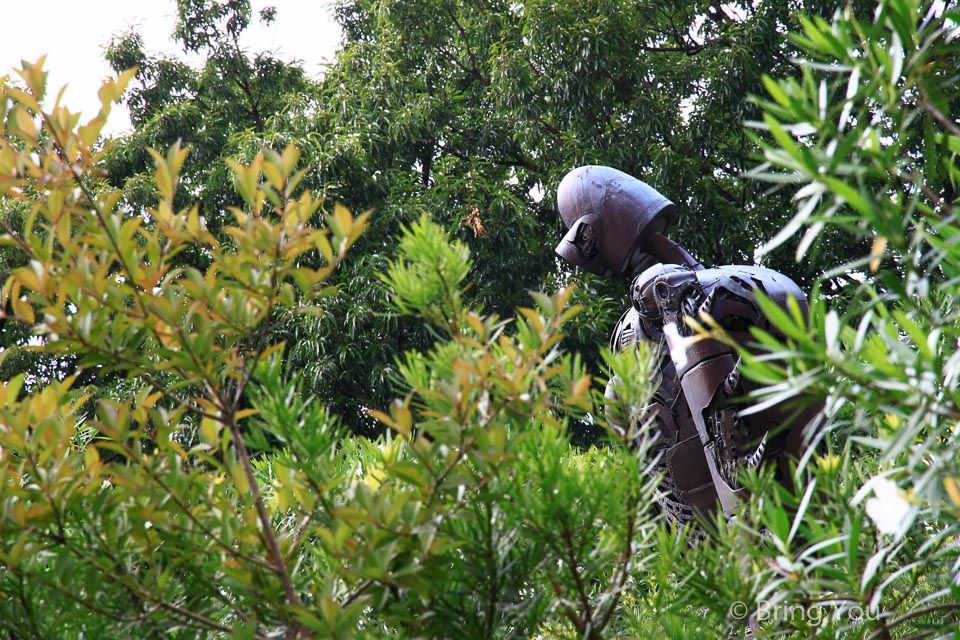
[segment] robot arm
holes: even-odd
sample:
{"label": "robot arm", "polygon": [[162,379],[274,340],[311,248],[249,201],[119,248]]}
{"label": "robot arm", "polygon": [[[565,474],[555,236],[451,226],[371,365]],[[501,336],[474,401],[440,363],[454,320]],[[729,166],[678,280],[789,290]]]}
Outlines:
{"label": "robot arm", "polygon": [[780,406],[773,406],[745,417],[734,402],[750,390],[750,384],[742,381],[737,370],[739,358],[733,346],[710,338],[694,337],[685,317],[707,313],[740,344],[748,344],[750,327],[771,328],[756,303],[755,294],[760,290],[782,306],[786,306],[789,298],[797,300],[805,311],[807,301],[799,288],[782,274],[764,268],[731,266],[697,271],[680,269],[644,272],[634,283],[631,292],[635,305],[645,310],[651,323],[660,323],[669,354],[702,445],[721,505],[727,514],[733,514],[744,492],[736,476],[745,467],[758,466],[763,459],[775,459],[785,466],[786,457],[782,453],[798,453],[802,429],[818,407],[811,407],[797,416]]}
{"label": "robot arm", "polygon": [[719,306],[718,301],[725,297],[723,287],[705,288],[699,277],[704,271],[677,270],[635,284],[633,290],[649,309],[651,301],[655,304],[663,327],[663,334],[706,459],[706,464],[722,508],[727,515],[734,514],[744,489],[737,487],[735,476],[749,445],[755,444],[747,463],[762,456],[762,445],[748,442],[749,433],[729,402],[738,387],[736,369],[738,359],[730,346],[713,339],[692,339],[684,317],[697,315],[700,310],[709,312]]}
{"label": "robot arm", "polygon": [[[665,351],[660,354],[657,372],[656,391],[648,404],[639,408],[626,406],[617,395],[617,378],[612,379],[606,389],[606,414],[611,426],[622,435],[626,435],[631,413],[637,424],[648,424],[657,439],[654,473],[664,476],[656,497],[659,508],[672,520],[682,523],[693,521],[696,513],[707,514],[715,510],[718,501],[717,494],[701,442],[689,413],[673,362]],[[622,315],[612,336],[610,346],[614,352],[634,348],[639,341],[662,345],[663,336],[659,313],[654,302],[650,308],[635,304]],[[686,269],[673,265],[659,265],[649,271],[659,274]]]}

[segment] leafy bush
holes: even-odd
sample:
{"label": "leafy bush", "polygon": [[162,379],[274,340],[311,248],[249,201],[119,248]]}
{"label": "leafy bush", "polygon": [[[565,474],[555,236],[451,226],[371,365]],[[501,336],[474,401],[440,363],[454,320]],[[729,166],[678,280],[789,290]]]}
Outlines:
{"label": "leafy bush", "polygon": [[[396,310],[430,321],[440,339],[432,351],[409,353],[396,369],[408,396],[373,416],[392,427],[392,435],[376,442],[347,438],[335,418],[282,375],[283,345],[272,344],[271,331],[289,314],[316,312],[315,299],[333,293],[324,283],[366,224],[339,207],[326,216],[310,193],[298,193],[297,151],[264,152],[248,166],[232,163],[236,187],[246,202],[221,240],[208,232],[197,207],[174,211],[173,202],[186,149],[154,154],[158,205],[142,212],[118,211],[116,193],[98,180],[97,132],[127,77],[104,86],[104,111],[86,126],[61,106],[43,113],[44,72],[38,63],[22,70],[27,89],[3,86],[4,141],[0,156],[4,206],[20,203],[29,211],[20,227],[7,223],[3,242],[27,256],[3,286],[8,319],[31,326],[40,350],[77,359],[80,371],[123,375],[130,391],[126,398],[101,397],[67,377],[24,393],[25,375],[4,383],[0,421],[0,556],[1,628],[19,637],[238,637],[529,636],[553,624],[572,628],[580,637],[599,637],[610,624],[634,572],[652,559],[655,519],[647,509],[657,480],[642,467],[647,459],[624,445],[580,452],[569,445],[564,427],[592,411],[599,396],[578,358],[559,349],[562,327],[577,310],[567,305],[572,289],[536,298],[510,322],[473,311],[463,300],[470,253],[426,218],[408,229],[400,243],[401,257],[386,276]],[[650,391],[646,353],[610,357],[611,366],[637,383],[628,389],[642,402]],[[173,261],[187,247],[205,254],[206,270]],[[302,256],[320,254],[318,270],[301,266]],[[639,437],[640,454],[649,453],[650,439]]]}
{"label": "leafy bush", "polygon": [[[796,469],[798,493],[794,496],[760,476],[750,480],[756,498],[734,526],[720,530],[709,553],[693,552],[672,558],[675,573],[683,577],[673,607],[704,608],[720,618],[753,618],[763,632],[808,637],[946,637],[957,632],[960,618],[960,459],[957,440],[960,409],[957,381],[958,309],[957,185],[960,180],[956,61],[960,39],[960,12],[950,4],[889,0],[879,3],[873,22],[860,21],[847,12],[832,21],[808,19],[794,41],[804,52],[802,81],[766,81],[770,97],[760,101],[765,119],[757,124],[767,161],[752,174],[780,188],[796,187],[797,214],[764,251],[805,230],[797,249],[797,259],[816,253],[822,235],[831,228],[868,241],[871,252],[850,264],[836,265],[825,277],[841,274],[853,284],[845,290],[815,290],[809,324],[768,304],[764,306],[788,340],[757,334],[765,353],[757,358],[744,353],[743,372],[767,384],[755,401],[789,401],[805,396],[826,398],[826,419]],[[736,562],[747,571],[729,571]]]}

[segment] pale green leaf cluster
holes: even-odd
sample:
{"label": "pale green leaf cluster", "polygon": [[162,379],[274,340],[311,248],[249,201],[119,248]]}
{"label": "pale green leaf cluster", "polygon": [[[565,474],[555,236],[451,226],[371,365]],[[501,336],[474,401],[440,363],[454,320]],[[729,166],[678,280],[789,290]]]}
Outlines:
{"label": "pale green leaf cluster", "polygon": [[[399,382],[408,394],[385,411],[368,410],[391,430],[377,442],[350,438],[323,405],[303,394],[298,376],[284,375],[283,348],[270,333],[288,314],[317,313],[316,300],[332,294],[327,282],[367,223],[339,206],[324,217],[318,199],[297,187],[303,174],[296,149],[266,150],[247,164],[229,163],[245,206],[228,211],[232,223],[213,234],[198,206],[175,209],[181,171],[189,151],[174,144],[166,153],[154,152],[157,203],[141,212],[124,211],[97,173],[100,155],[73,118],[41,108],[44,80],[40,64],[23,70],[27,91],[3,84],[0,102],[5,119],[0,161],[2,199],[28,210],[21,227],[5,219],[3,242],[28,256],[3,284],[6,319],[31,326],[40,350],[78,359],[78,371],[121,376],[132,391],[125,397],[107,397],[71,378],[26,388],[27,376],[14,377],[0,388],[0,629],[17,637],[309,638],[314,637],[528,637],[552,627],[572,629],[581,637],[602,638],[613,626],[622,596],[652,558],[657,526],[650,504],[659,478],[649,470],[653,440],[642,423],[611,446],[584,452],[571,447],[566,431],[571,420],[602,412],[602,398],[579,359],[560,348],[563,327],[576,312],[569,287],[554,295],[540,294],[510,322],[482,314],[463,301],[471,254],[426,216],[399,239],[400,255],[384,277],[397,309],[435,323],[441,338],[432,350],[409,352],[397,366]],[[631,396],[644,401],[652,391],[647,375],[630,380]],[[206,256],[206,268],[174,259],[188,248]],[[123,87],[108,85],[107,105]]]}

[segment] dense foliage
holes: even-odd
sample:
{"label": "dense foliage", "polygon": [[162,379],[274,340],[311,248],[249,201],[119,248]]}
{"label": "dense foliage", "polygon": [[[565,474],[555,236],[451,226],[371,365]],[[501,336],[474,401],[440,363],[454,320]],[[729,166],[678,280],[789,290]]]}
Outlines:
{"label": "dense foliage", "polygon": [[[180,206],[199,201],[215,234],[225,207],[238,204],[222,157],[249,162],[265,145],[278,151],[294,143],[310,169],[304,185],[356,211],[377,210],[352,260],[333,277],[342,294],[323,303],[329,313],[290,321],[276,337],[290,345],[285,362],[357,432],[376,433],[380,428],[366,417],[364,407],[383,407],[393,395],[394,359],[408,349],[425,348],[433,341],[418,323],[386,313],[386,297],[376,275],[387,269],[402,228],[427,213],[470,247],[476,262],[468,280],[473,299],[489,312],[507,315],[527,300],[527,290],[554,290],[575,275],[563,271],[552,251],[564,231],[554,205],[555,188],[566,171],[584,163],[609,164],[648,181],[682,207],[675,235],[708,265],[751,262],[761,241],[776,234],[789,219],[790,193],[765,193],[765,186],[740,177],[752,167],[759,149],[741,123],[761,113],[748,96],[763,92],[762,75],[796,76],[788,30],[799,29],[801,12],[828,18],[847,1],[761,1],[738,6],[710,1],[666,4],[660,0],[584,2],[438,0],[344,1],[335,6],[343,36],[338,56],[320,81],[308,80],[297,63],[284,64],[271,54],[242,52],[235,38],[253,18],[248,1],[178,0],[177,39],[186,55],[203,57],[203,66],[195,70],[182,60],[146,55],[135,32],[116,39],[107,55],[116,73],[138,64],[138,73],[124,99],[132,111],[136,130],[118,140],[105,159],[111,182],[135,210],[152,204],[150,147],[164,149],[178,140],[192,150],[185,164]],[[598,346],[623,302],[623,284],[591,278],[579,281],[574,300],[585,309],[570,325],[564,342],[597,371],[600,361]],[[768,263],[808,286],[820,271],[817,262],[796,263],[787,249],[766,258]],[[832,238],[817,249],[835,263],[858,254],[847,238]],[[858,0],[852,8],[868,16],[875,2]],[[182,258],[200,265],[203,257],[186,251]]]}
{"label": "dense foliage", "polygon": [[[855,3],[833,16],[829,3],[696,4],[680,8],[625,2],[616,16],[587,3],[343,2],[338,10],[346,32],[342,55],[322,83],[309,82],[294,66],[246,57],[233,38],[250,18],[249,3],[178,0],[180,42],[208,56],[202,72],[144,56],[134,36],[116,43],[110,60],[142,65],[102,87],[103,111],[85,122],[47,94],[42,61],[0,82],[0,207],[4,345],[0,397],[0,631],[15,638],[600,637],[728,637],[753,631],[773,637],[949,637],[960,629],[960,499],[957,196],[960,181],[957,70],[960,12],[953,4],[884,0],[865,15]],[[647,350],[615,355],[579,344],[602,343],[613,318],[593,279],[567,287],[549,252],[559,232],[549,193],[568,166],[588,161],[614,164],[650,180],[693,212],[711,211],[717,223],[680,232],[711,263],[750,259],[754,248],[823,268],[812,291],[811,323],[770,306],[784,341],[757,334],[765,355],[744,354],[743,372],[765,383],[755,401],[827,400],[791,493],[762,472],[745,479],[753,494],[739,518],[675,532],[649,506],[656,490],[647,425],[632,420],[627,434],[605,428],[603,378],[617,375],[626,406],[642,407],[652,390]],[[138,120],[135,132],[111,145],[99,138],[113,102],[125,95]],[[572,447],[570,431],[588,422],[606,436],[602,447]],[[350,438],[349,431],[375,424],[386,431],[376,439]],[[765,156],[746,181],[751,144]],[[375,212],[355,216],[327,195]],[[790,272],[810,283],[815,271]]]}
{"label": "dense foliage", "polygon": [[[578,454],[563,436],[569,415],[580,415],[591,405],[591,380],[575,357],[557,348],[571,290],[537,298],[538,308],[521,310],[512,339],[497,318],[481,316],[464,304],[459,288],[470,267],[469,253],[426,219],[408,229],[388,278],[397,308],[433,321],[446,340],[433,351],[409,354],[399,367],[412,394],[379,417],[396,435],[379,443],[347,439],[335,418],[282,375],[282,352],[265,337],[286,314],[316,313],[315,302],[331,292],[323,285],[367,223],[340,208],[311,227],[320,202],[299,189],[298,152],[266,153],[248,165],[231,165],[246,206],[234,210],[219,242],[196,207],[175,210],[175,192],[186,152],[175,146],[154,161],[158,204],[133,217],[118,209],[119,193],[96,183],[100,152],[91,148],[104,117],[81,127],[63,106],[41,115],[44,75],[39,65],[23,71],[27,92],[5,86],[6,139],[1,155],[6,199],[31,203],[22,231],[8,227],[5,242],[28,255],[29,264],[13,271],[4,289],[12,316],[32,326],[52,350],[72,353],[81,367],[121,371],[132,388],[126,398],[98,401],[92,410],[73,376],[20,399],[23,375],[4,384],[2,423],[2,557],[0,625],[18,637],[201,637],[216,631],[250,638],[408,634],[445,635],[455,623],[467,638],[507,630],[524,637],[551,618],[566,619],[590,636],[608,625],[640,550],[650,546],[654,527],[642,506],[650,501],[655,481],[623,483],[621,477],[642,478],[641,460],[626,447]],[[209,264],[205,271],[176,265],[179,252],[200,246]],[[649,379],[641,353],[621,358],[637,381]],[[105,104],[118,95],[129,75],[103,89]],[[314,251],[325,267],[300,267],[300,258]]]}

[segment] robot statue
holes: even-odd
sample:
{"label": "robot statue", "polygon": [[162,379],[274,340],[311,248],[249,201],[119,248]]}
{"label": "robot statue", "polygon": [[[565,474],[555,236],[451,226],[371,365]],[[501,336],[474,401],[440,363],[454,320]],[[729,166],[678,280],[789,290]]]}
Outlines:
{"label": "robot statue", "polygon": [[[758,290],[784,308],[792,297],[806,315],[806,297],[792,280],[768,268],[745,266],[706,267],[665,235],[676,213],[675,205],[647,184],[620,171],[605,166],[583,166],[568,173],[558,187],[558,207],[568,232],[555,250],[564,260],[600,276],[619,275],[632,280],[629,292],[632,305],[619,319],[611,339],[611,350],[624,350],[642,341],[660,345],[659,385],[651,403],[639,412],[644,419],[653,420],[657,435],[657,469],[664,477],[657,499],[663,513],[682,524],[715,511],[718,503],[726,515],[733,515],[745,491],[736,478],[742,469],[773,462],[782,481],[789,482],[788,459],[802,451],[804,428],[819,411],[818,405],[797,409],[776,405],[742,415],[743,404],[736,401],[757,387],[737,374],[738,355],[732,346],[711,338],[690,339],[693,332],[684,319],[706,313],[738,343],[749,345],[751,326],[777,334],[754,300]],[[617,419],[615,380],[607,388],[609,419],[616,425]]]}

